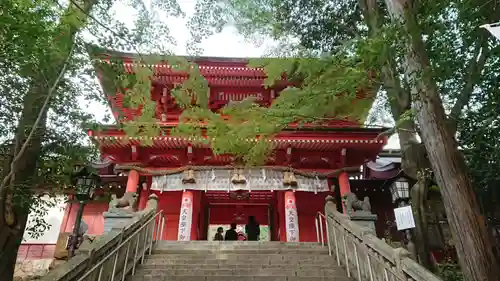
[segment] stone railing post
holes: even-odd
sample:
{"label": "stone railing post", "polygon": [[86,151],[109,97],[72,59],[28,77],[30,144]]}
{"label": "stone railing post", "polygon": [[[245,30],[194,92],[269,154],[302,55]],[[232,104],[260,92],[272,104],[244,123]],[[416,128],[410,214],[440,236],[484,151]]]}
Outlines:
{"label": "stone railing post", "polygon": [[[114,269],[115,276],[122,276],[126,258],[127,246],[123,246],[117,250],[117,248],[121,245],[135,233],[138,234],[126,243],[126,245],[134,245],[138,241],[141,246],[139,250],[142,251],[139,256],[143,254],[147,248],[151,245],[154,240],[152,235],[155,227],[155,216],[158,206],[158,197],[153,194],[149,196],[148,201],[144,210],[137,212],[123,212],[121,217],[119,210],[114,210],[114,214],[108,222],[107,231],[96,239],[93,244],[83,245],[76,253],[76,255],[67,262],[56,267],[40,280],[43,281],[77,281],[90,270],[103,260],[101,280],[109,280]],[[92,272],[85,280],[97,280],[97,274],[99,274],[100,266],[96,271]],[[137,261],[137,256],[129,255],[127,260],[128,266]],[[111,253],[113,253],[109,259],[105,260],[103,259]],[[121,280],[121,277],[114,279]]]}

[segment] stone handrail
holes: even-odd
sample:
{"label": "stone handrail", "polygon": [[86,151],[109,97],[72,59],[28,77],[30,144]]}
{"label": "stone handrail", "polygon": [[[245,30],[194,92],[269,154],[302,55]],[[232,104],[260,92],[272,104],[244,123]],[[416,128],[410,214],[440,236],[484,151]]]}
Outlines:
{"label": "stone handrail", "polygon": [[[129,222],[119,227],[114,227],[109,231],[101,236],[93,243],[79,249],[74,257],[50,271],[47,275],[41,278],[41,281],[55,281],[104,280],[108,280],[112,274],[121,276],[115,280],[122,280],[121,275],[128,272],[146,253],[152,245],[154,234],[158,235],[160,217],[157,212],[157,197],[154,195],[150,195],[146,208],[142,211],[136,212]],[[122,247],[124,241],[135,246],[132,250],[128,247]],[[89,275],[89,271],[95,271],[96,267],[99,267],[97,271]],[[108,258],[113,253],[113,258]],[[86,274],[88,276],[82,279]]]}
{"label": "stone handrail", "polygon": [[338,211],[332,197],[328,195],[325,206],[325,212],[328,243],[331,250],[331,254],[335,257],[339,266],[343,266],[346,269],[348,276],[360,281],[394,281],[398,280],[433,281],[443,281],[441,279],[410,258],[410,253],[402,248],[393,248],[385,242],[377,238],[373,230],[361,226]]}

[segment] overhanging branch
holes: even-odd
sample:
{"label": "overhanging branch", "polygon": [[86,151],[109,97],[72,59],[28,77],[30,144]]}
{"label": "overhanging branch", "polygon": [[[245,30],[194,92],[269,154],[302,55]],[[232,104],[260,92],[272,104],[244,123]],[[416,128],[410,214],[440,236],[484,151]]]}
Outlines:
{"label": "overhanging branch", "polygon": [[467,105],[469,101],[475,86],[479,82],[480,78],[480,74],[484,67],[489,51],[486,37],[483,32],[480,38],[479,42],[478,42],[474,51],[474,55],[471,59],[467,68],[467,71],[464,78],[465,84],[456,101],[448,117],[453,134],[457,131],[458,121],[462,112],[463,108]]}

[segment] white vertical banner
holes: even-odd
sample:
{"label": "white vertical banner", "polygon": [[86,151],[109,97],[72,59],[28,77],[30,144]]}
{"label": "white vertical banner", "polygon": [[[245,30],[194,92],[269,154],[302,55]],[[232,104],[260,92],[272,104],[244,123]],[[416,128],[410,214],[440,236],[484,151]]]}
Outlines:
{"label": "white vertical banner", "polygon": [[287,242],[299,242],[299,232],[298,215],[296,205],[296,201],[294,192],[288,190],[285,194],[285,225]]}
{"label": "white vertical banner", "polygon": [[190,241],[192,221],[193,203],[193,193],[190,191],[184,191],[182,196],[181,203],[180,213],[179,217],[178,236],[178,241]]}

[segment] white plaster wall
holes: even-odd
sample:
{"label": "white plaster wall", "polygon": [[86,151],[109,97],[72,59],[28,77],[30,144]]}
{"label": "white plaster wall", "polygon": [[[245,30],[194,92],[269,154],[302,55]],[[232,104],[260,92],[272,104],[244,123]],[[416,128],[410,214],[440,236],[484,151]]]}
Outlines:
{"label": "white plaster wall", "polygon": [[[45,231],[45,233],[37,239],[33,239],[26,231],[23,238],[23,244],[56,244],[60,232],[60,228],[64,215],[64,209],[66,205],[66,196],[58,196],[54,199],[57,201],[57,205],[49,209],[47,213],[44,217],[45,222],[50,225],[49,229]],[[32,216],[37,214],[30,214],[28,218],[28,225],[33,225]],[[47,200],[55,200],[53,199],[49,199],[47,196]]]}

